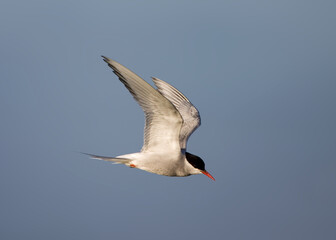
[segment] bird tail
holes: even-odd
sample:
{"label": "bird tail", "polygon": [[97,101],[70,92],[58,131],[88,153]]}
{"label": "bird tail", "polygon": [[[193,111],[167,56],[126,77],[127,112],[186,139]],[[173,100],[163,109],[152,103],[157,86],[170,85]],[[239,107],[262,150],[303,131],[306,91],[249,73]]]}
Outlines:
{"label": "bird tail", "polygon": [[122,164],[129,165],[132,160],[130,159],[125,158],[111,157],[101,156],[85,153],[81,152],[81,153],[89,156],[94,159],[102,160],[112,162],[115,164]]}

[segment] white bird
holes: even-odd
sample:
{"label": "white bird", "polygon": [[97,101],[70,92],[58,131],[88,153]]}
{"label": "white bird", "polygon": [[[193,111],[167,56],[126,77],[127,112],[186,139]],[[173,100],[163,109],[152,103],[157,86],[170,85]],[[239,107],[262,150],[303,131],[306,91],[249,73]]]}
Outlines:
{"label": "white bird", "polygon": [[155,89],[140,77],[119,63],[102,55],[104,61],[112,68],[114,72],[140,105],[145,114],[144,144],[140,152],[113,157],[109,157],[87,154],[93,158],[126,165],[133,168],[136,168],[160,175],[181,177],[198,174],[203,174],[214,180],[210,173],[205,170],[205,164],[201,158],[186,151],[187,141],[189,137],[200,125],[201,121],[199,112],[183,94],[171,85],[157,78],[152,78],[157,89]]}

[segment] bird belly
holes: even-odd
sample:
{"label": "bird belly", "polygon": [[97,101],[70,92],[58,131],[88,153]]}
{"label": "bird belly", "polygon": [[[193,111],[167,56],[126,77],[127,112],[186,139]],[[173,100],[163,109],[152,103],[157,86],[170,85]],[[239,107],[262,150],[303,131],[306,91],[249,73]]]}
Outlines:
{"label": "bird belly", "polygon": [[190,175],[189,173],[185,171],[185,163],[184,156],[181,154],[173,154],[169,153],[163,154],[147,153],[142,156],[141,159],[138,159],[131,162],[136,166],[136,168],[160,175],[171,176],[186,176]]}

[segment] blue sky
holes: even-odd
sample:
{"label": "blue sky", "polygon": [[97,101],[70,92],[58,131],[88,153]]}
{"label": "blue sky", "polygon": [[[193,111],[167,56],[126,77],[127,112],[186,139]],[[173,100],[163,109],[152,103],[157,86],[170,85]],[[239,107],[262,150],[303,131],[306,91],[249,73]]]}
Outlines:
{"label": "blue sky", "polygon": [[[0,173],[0,239],[218,239],[336,239],[336,199],[336,128],[336,67],[336,22],[334,1],[124,1],[13,1],[3,0],[0,4],[0,112],[0,148],[1,152]],[[142,171],[87,158],[79,152],[113,156],[139,151],[142,147],[144,119],[142,111],[125,88],[99,56],[105,55],[120,62],[150,82],[151,75],[165,80],[183,92],[199,110],[202,118],[202,126],[189,138],[188,151],[204,158],[208,170],[216,179],[216,183],[201,175],[184,178],[164,177]]]}

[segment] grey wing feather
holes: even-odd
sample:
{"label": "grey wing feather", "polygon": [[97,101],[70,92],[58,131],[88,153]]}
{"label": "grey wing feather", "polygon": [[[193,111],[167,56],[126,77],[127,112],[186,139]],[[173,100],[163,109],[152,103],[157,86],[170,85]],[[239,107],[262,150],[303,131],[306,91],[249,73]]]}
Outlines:
{"label": "grey wing feather", "polygon": [[200,114],[194,105],[179,91],[174,87],[164,81],[157,78],[152,77],[153,80],[160,93],[172,103],[182,116],[183,122],[179,138],[180,140],[181,149],[186,149],[188,139],[193,132],[200,126],[201,122]]}
{"label": "grey wing feather", "polygon": [[144,143],[143,147],[141,151],[160,151],[163,149],[169,151],[180,151],[179,135],[182,124],[182,118],[180,114],[172,104],[171,102],[164,97],[155,89],[140,77],[127,68],[122,65],[121,64],[106,57],[102,56],[105,62],[112,68],[114,73],[119,77],[119,79],[125,86],[142,108],[145,114],[145,120]]}

